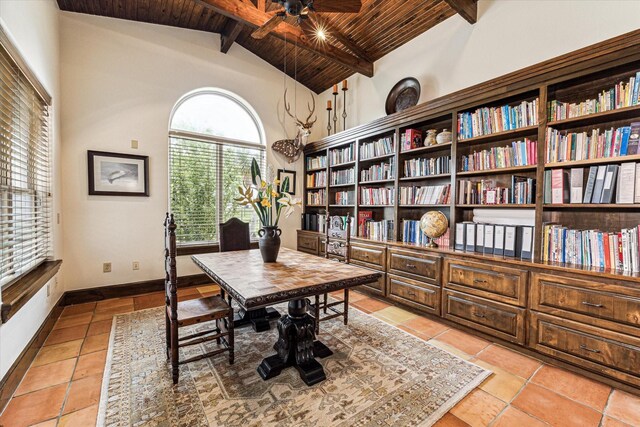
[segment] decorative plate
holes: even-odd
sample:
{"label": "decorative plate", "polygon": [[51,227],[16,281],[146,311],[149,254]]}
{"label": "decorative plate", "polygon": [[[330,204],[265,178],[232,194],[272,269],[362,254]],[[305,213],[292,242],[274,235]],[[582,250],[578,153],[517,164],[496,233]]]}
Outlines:
{"label": "decorative plate", "polygon": [[389,115],[406,109],[411,107],[417,105],[421,91],[421,86],[417,79],[409,77],[401,80],[392,88],[387,98],[385,106],[386,113]]}

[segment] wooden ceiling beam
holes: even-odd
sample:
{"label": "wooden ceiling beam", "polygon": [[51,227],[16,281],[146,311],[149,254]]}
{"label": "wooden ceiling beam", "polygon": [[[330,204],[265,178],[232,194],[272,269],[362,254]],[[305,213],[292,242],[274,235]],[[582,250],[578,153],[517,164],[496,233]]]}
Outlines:
{"label": "wooden ceiling beam", "polygon": [[[307,50],[336,63],[355,72],[357,72],[369,77],[373,77],[373,63],[354,56],[335,47],[326,43],[317,42],[317,43],[312,42],[306,34],[298,27],[282,23],[275,28],[270,34],[281,39],[285,39],[291,43],[297,43],[298,47]],[[218,13],[252,27],[260,27],[270,19],[271,15],[253,6],[244,2],[235,0],[196,0],[197,3]]]}
{"label": "wooden ceiling beam", "polygon": [[477,0],[444,0],[448,5],[470,23],[474,25],[477,21]]}
{"label": "wooden ceiling beam", "polygon": [[322,28],[327,36],[333,38],[339,42],[364,62],[373,62],[368,53],[362,48],[332,25],[328,20],[322,18],[316,13],[309,13],[309,19],[303,22],[302,27],[309,32],[317,31],[317,28]]}
{"label": "wooden ceiling beam", "polygon": [[225,54],[229,51],[230,48],[236,40],[243,28],[243,24],[239,22],[232,19],[228,19],[222,32],[220,35],[221,37],[221,44],[220,51]]}

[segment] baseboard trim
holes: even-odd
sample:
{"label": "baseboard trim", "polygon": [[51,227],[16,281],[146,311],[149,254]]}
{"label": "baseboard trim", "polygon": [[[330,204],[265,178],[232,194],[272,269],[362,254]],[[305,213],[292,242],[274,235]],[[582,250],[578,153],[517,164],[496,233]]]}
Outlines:
{"label": "baseboard trim", "polygon": [[0,413],[2,413],[27,371],[55,324],[64,309],[61,303],[65,295],[62,295],[36,333],[22,352],[7,372],[0,382]]}
{"label": "baseboard trim", "polygon": [[[111,285],[93,288],[69,291],[65,292],[62,303],[64,306],[89,302],[95,302],[107,299],[131,296],[160,291],[164,291],[165,282],[164,279],[154,279],[150,280],[116,285]],[[182,276],[178,278],[178,287],[181,288],[210,283],[213,281],[205,274],[195,274],[197,275]]]}

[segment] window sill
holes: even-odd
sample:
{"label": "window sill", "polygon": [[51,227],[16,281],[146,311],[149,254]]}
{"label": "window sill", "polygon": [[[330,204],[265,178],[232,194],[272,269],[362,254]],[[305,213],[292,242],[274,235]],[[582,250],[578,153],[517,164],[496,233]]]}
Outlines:
{"label": "window sill", "polygon": [[[182,245],[177,247],[177,256],[184,256],[200,254],[207,253],[219,252],[219,244],[213,244],[209,245],[205,244],[198,245]],[[258,242],[253,240],[250,244],[250,249],[258,249]]]}
{"label": "window sill", "polygon": [[10,285],[2,289],[2,304],[0,310],[1,323],[5,323],[19,311],[59,270],[63,260],[56,260],[54,261],[46,261]]}

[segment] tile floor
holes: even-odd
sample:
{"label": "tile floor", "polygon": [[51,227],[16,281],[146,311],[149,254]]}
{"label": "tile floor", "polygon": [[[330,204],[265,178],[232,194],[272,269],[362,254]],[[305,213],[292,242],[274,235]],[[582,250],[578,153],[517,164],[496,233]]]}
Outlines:
{"label": "tile floor", "polygon": [[[619,427],[640,426],[640,398],[569,372],[544,364],[537,360],[378,300],[354,291],[350,297],[352,305],[407,332],[491,370],[494,374],[458,404],[435,425],[439,427],[464,427],[468,426],[519,427],[556,426],[561,427]],[[0,419],[0,427],[40,426],[90,427],[96,422],[103,373],[113,315],[162,305],[164,300],[161,292],[134,297],[115,299],[66,307]],[[179,290],[181,299],[212,295],[218,291],[214,285]]]}

